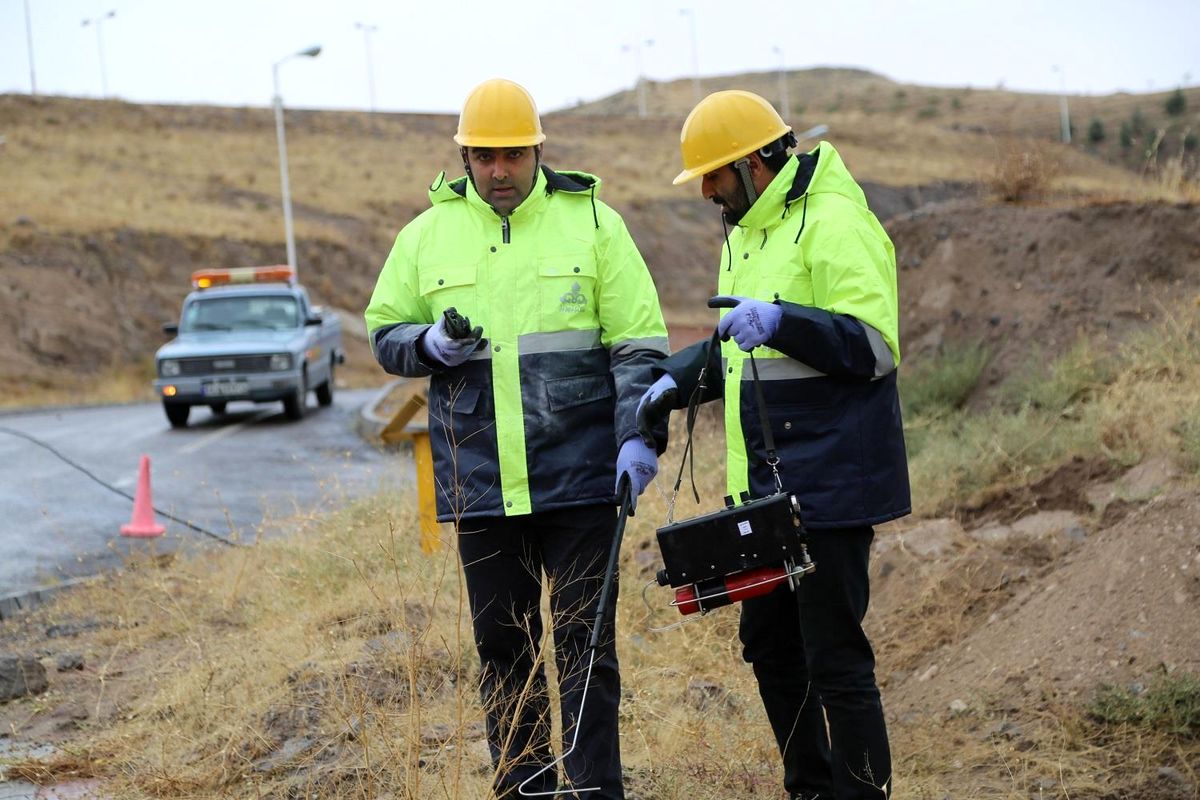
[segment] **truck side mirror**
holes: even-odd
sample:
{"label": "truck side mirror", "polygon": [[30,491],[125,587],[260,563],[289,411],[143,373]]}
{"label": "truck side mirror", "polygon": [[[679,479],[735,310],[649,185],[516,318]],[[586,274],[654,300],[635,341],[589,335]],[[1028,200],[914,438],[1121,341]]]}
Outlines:
{"label": "truck side mirror", "polygon": [[174,323],[167,323],[162,325],[162,329],[165,334],[172,335],[177,335],[179,330],[178,324]]}
{"label": "truck side mirror", "polygon": [[306,326],[320,326],[323,322],[322,318],[318,316],[311,315],[306,318],[305,323]]}

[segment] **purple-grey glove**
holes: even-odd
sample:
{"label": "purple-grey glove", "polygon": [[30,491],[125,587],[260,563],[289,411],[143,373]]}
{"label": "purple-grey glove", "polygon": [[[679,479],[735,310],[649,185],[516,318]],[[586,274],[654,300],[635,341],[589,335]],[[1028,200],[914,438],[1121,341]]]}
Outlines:
{"label": "purple-grey glove", "polygon": [[448,367],[458,366],[467,360],[479,345],[479,337],[474,335],[466,338],[452,339],[446,329],[446,320],[444,316],[430,326],[421,338],[420,343],[423,351],[429,360]]}
{"label": "purple-grey glove", "polygon": [[657,474],[658,466],[656,453],[637,436],[631,436],[622,445],[617,456],[616,469],[617,478],[614,491],[619,492],[622,477],[628,474],[631,487],[631,508],[636,507],[636,500]]}
{"label": "purple-grey glove", "polygon": [[720,338],[725,341],[732,337],[740,349],[746,352],[769,341],[778,329],[782,315],[782,307],[773,303],[739,296],[718,296],[710,299],[709,303],[710,307],[733,307],[720,321],[717,328]]}

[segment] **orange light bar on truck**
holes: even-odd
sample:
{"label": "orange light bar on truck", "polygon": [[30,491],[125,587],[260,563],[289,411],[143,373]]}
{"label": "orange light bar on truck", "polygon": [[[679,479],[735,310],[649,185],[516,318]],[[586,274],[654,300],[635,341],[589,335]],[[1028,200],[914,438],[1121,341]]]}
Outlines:
{"label": "orange light bar on truck", "polygon": [[280,282],[291,283],[294,279],[294,270],[285,264],[275,266],[249,267],[198,270],[192,273],[192,285],[198,289],[205,289],[213,286],[226,284]]}

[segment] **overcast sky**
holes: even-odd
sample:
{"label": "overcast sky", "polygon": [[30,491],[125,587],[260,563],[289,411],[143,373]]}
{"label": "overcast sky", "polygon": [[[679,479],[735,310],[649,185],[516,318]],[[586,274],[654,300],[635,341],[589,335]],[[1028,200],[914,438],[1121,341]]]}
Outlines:
{"label": "overcast sky", "polygon": [[[131,101],[265,106],[272,100],[272,64],[314,43],[324,47],[318,59],[299,58],[280,67],[282,96],[289,107],[369,108],[367,39],[372,53],[376,106],[380,110],[455,111],[471,87],[488,77],[505,76],[529,87],[543,111],[594,99],[634,85],[640,41],[643,72],[655,81],[693,75],[693,20],[700,75],[832,65],[864,67],[905,83],[1057,92],[1062,80],[1070,93],[1162,90],[1200,80],[1200,0],[889,0],[748,3],[731,0],[593,0],[589,2],[482,2],[478,0],[83,0],[0,0],[0,92],[28,93],[32,87],[25,7],[31,20],[34,74],[38,93],[96,97],[103,94],[97,26],[102,35],[107,94]],[[80,23],[116,11],[99,26]],[[356,22],[378,27],[367,36]]]}

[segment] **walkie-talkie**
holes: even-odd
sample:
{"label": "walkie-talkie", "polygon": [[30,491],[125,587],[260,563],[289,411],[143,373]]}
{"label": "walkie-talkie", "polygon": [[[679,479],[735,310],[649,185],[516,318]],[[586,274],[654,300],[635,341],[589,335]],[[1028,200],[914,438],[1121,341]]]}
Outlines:
{"label": "walkie-talkie", "polygon": [[456,307],[448,307],[443,312],[446,332],[454,340],[473,339],[478,341],[476,349],[482,348],[486,343],[482,338],[483,331],[482,326],[476,326],[473,330],[469,318],[457,312]]}

